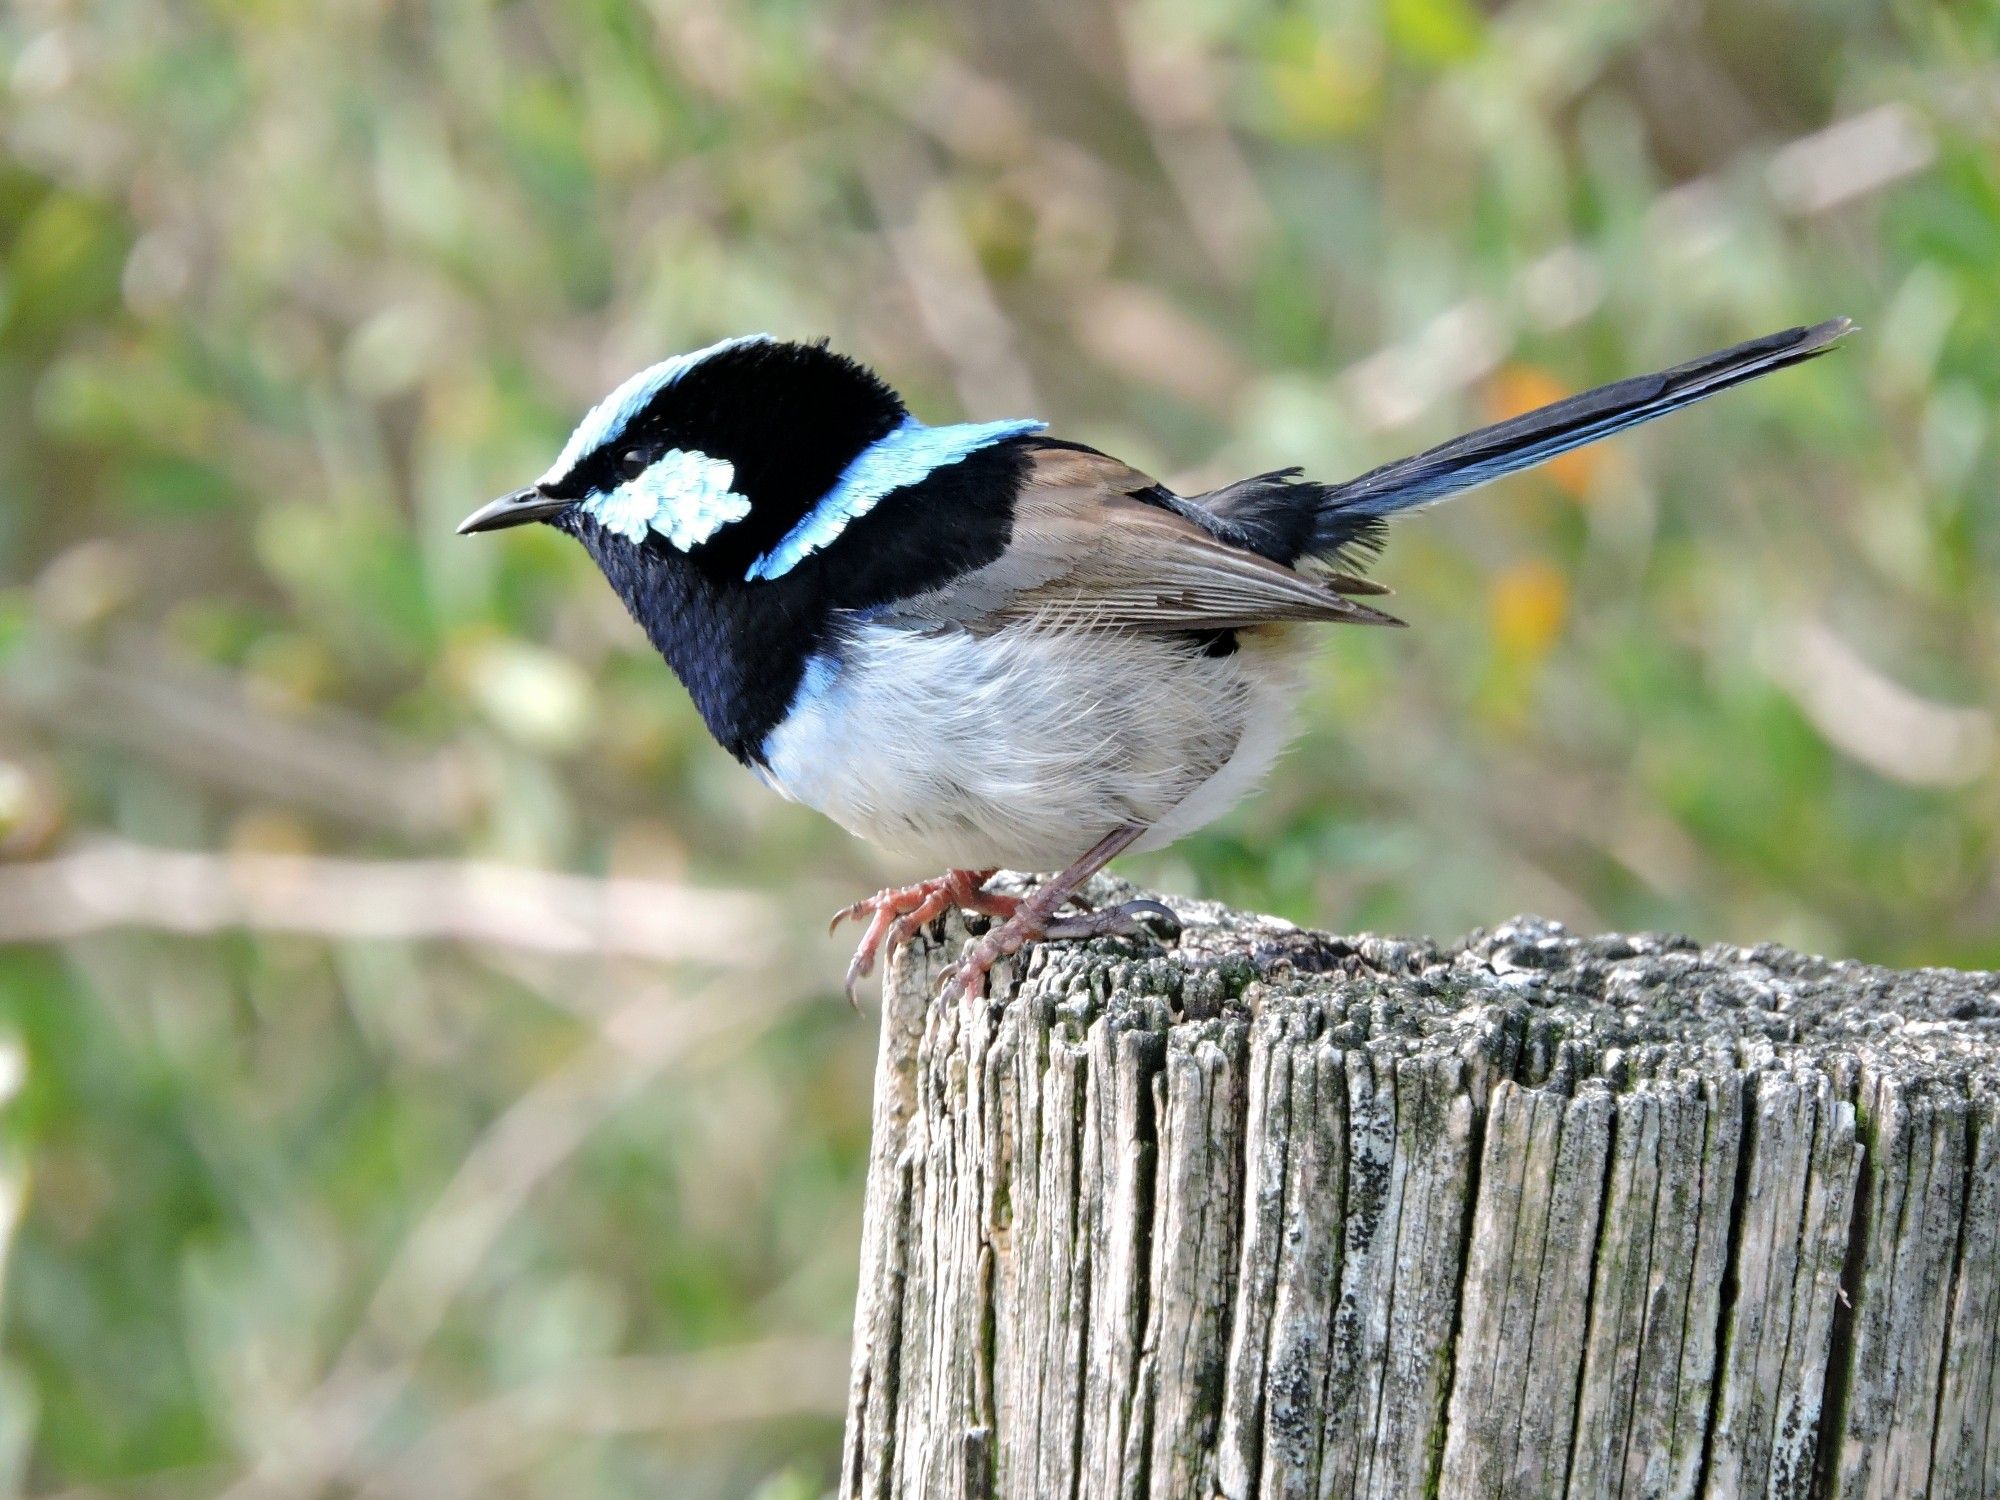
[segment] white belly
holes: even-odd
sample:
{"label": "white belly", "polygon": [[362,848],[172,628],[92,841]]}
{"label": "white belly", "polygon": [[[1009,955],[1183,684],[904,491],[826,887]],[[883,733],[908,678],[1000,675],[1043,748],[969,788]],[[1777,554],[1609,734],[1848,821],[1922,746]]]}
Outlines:
{"label": "white belly", "polygon": [[764,742],[769,778],[786,796],[823,812],[861,838],[930,865],[1059,870],[1117,827],[1138,824],[1151,830],[1135,848],[1157,848],[1217,817],[1259,782],[1288,739],[1299,646],[1296,633],[1280,626],[1243,632],[1235,654],[1210,658],[1179,640],[1108,631],[1078,632],[1019,625],[981,636],[953,626],[926,630],[871,623],[857,627],[836,658],[815,658],[789,716]]}

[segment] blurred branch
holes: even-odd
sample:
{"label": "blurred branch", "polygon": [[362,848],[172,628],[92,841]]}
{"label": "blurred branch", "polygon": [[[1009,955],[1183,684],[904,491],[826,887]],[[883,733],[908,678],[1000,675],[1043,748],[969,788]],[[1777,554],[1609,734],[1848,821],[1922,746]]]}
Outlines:
{"label": "blurred branch", "polygon": [[[1603,306],[1609,287],[1599,255],[1573,241],[1552,249],[1519,272],[1506,298],[1469,297],[1439,312],[1415,333],[1353,362],[1335,378],[1336,393],[1364,431],[1386,432],[1419,419],[1443,398],[1474,386],[1506,360],[1517,316],[1542,334],[1574,326]],[[1123,83],[1178,198],[1203,210],[1192,215],[1206,253],[1228,280],[1239,277],[1248,248],[1269,228],[1270,212],[1213,99],[1188,84],[1207,78],[1193,58],[1170,55],[1120,27]],[[1761,177],[1770,204],[1779,214],[1803,220],[1833,211],[1923,173],[1937,157],[1933,129],[1920,112],[1903,103],[1868,108],[1766,152]],[[1185,315],[1169,321],[1130,299],[1111,303],[1100,286],[1076,315],[1094,355],[1133,377],[1169,387],[1176,395],[1214,410],[1225,410],[1239,383],[1225,373],[1194,383],[1185,368],[1201,369],[1215,357],[1213,345]],[[1667,255],[1696,255],[1717,239],[1717,207],[1725,183],[1739,176],[1738,162],[1693,180],[1660,195],[1647,212],[1644,239]],[[948,268],[906,228],[891,243],[936,339],[957,360],[965,337],[981,332],[962,317],[939,317],[966,285],[958,268]],[[882,101],[950,151],[967,152],[961,132],[922,99],[889,96]],[[972,399],[981,382],[960,378],[960,390],[970,409],[1014,409],[1005,403]],[[1976,105],[1980,84],[1968,84],[1952,95]],[[902,223],[909,211],[884,207],[885,222]],[[986,306],[992,297],[982,280],[977,291]]]}
{"label": "blurred branch", "polygon": [[1155,153],[1193,236],[1226,283],[1239,288],[1247,281],[1258,247],[1271,233],[1274,215],[1227,120],[1219,94],[1217,71],[1200,53],[1165,38],[1143,7],[1113,6],[1110,12],[1118,33],[1128,101],[1147,129]]}
{"label": "blurred branch", "polygon": [[932,344],[949,361],[957,394],[968,412],[1033,411],[1040,406],[1029,370],[1019,351],[1010,322],[999,306],[944,183],[921,167],[913,153],[907,153],[892,166],[867,168],[863,176],[891,255],[909,289],[919,317]]}
{"label": "blurred branch", "polygon": [[536,1189],[566,1163],[603,1122],[677,1063],[718,1040],[746,1046],[801,1000],[795,993],[717,985],[685,1002],[664,1002],[657,991],[632,1000],[605,1021],[595,1038],[519,1098],[476,1140],[452,1178],[407,1236],[330,1371],[284,1420],[262,1426],[253,1438],[262,1447],[250,1472],[224,1492],[224,1500],[297,1500],[352,1472],[361,1449],[414,1381],[417,1359]]}
{"label": "blurred branch", "polygon": [[[1444,397],[1475,385],[1500,365],[1509,350],[1509,309],[1519,306],[1537,332],[1552,332],[1580,322],[1604,303],[1608,283],[1597,255],[1574,242],[1552,250],[1522,270],[1506,303],[1469,297],[1438,314],[1411,337],[1380,349],[1351,365],[1336,378],[1336,390],[1365,430],[1385,431],[1415,420]],[[1784,145],[1769,157],[1762,178],[1775,208],[1798,219],[1821,214],[1919,174],[1935,159],[1936,147],[1929,128],[1915,110],[1888,104],[1834,123]],[[1645,240],[1664,256],[1693,255],[1714,243],[1722,178],[1704,176],[1661,195],[1647,212]]]}
{"label": "blurred branch", "polygon": [[[4,1326],[7,1259],[11,1243],[26,1201],[29,1174],[26,1148],[18,1139],[19,1125],[14,1103],[26,1079],[27,1056],[23,1044],[11,1031],[0,1029],[0,1326]],[[36,1393],[24,1373],[0,1362],[0,1495],[18,1495],[38,1417]]]}
{"label": "blurred branch", "polygon": [[1869,664],[1835,632],[1815,620],[1796,621],[1775,630],[1765,654],[1769,671],[1828,742],[1850,757],[1882,775],[1909,785],[1948,787],[1966,785],[1994,771],[2000,740],[1993,717],[1980,709],[1939,704],[1920,697]]}
{"label": "blurred branch", "polygon": [[1848,118],[1784,146],[1771,157],[1764,178],[1774,198],[1791,214],[1805,216],[1826,212],[1925,170],[1935,158],[1936,147],[1930,130],[1914,110],[1902,104],[1886,104]]}
{"label": "blurred branch", "polygon": [[491,1487],[544,1453],[551,1434],[590,1436],[685,1433],[729,1425],[803,1417],[837,1417],[843,1411],[850,1359],[847,1341],[838,1339],[776,1338],[751,1344],[663,1357],[610,1359],[473,1405],[440,1423],[418,1443],[359,1486],[361,1497],[470,1495],[491,1493]]}
{"label": "blurred branch", "polygon": [[285,717],[256,706],[232,677],[145,649],[127,650],[112,664],[97,664],[58,649],[18,654],[8,675],[0,677],[0,706],[52,730],[110,741],[172,767],[190,778],[312,808],[349,821],[418,837],[462,828],[472,810],[468,779],[455,756],[407,749],[359,717],[318,710]]}
{"label": "blurred branch", "polygon": [[1196,319],[1162,291],[1137,283],[1101,278],[1079,294],[1073,304],[1071,324],[1078,346],[1109,368],[1144,373],[1146,381],[1199,409],[1226,411],[1253,379],[1249,365],[1231,342]]}
{"label": "blurred branch", "polygon": [[697,890],[657,880],[601,879],[472,861],[371,861],[312,856],[171,851],[125,842],[103,842],[39,863],[0,867],[0,944],[60,941],[115,927],[142,927],[195,935],[250,928],[335,938],[438,939],[568,954],[595,954],[665,961],[698,961],[739,968],[761,964],[766,953],[773,909],[759,897],[732,890]]}

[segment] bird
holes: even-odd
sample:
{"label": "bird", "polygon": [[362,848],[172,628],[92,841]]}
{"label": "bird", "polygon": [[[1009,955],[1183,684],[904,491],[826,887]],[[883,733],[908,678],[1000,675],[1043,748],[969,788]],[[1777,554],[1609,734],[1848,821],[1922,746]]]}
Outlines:
{"label": "bird", "polygon": [[[944,873],[859,900],[833,917],[864,925],[844,982],[849,1000],[879,959],[952,908],[990,920],[943,977],[942,996],[986,996],[992,970],[1034,942],[1177,932],[1175,913],[1150,898],[1094,910],[1078,890],[1116,855],[1162,847],[1215,819],[1254,790],[1287,745],[1316,625],[1402,626],[1376,602],[1389,590],[1366,575],[1392,520],[1827,352],[1854,327],[1843,317],[1770,334],[1666,369],[1569,396],[1338,483],[1275,468],[1202,493],[1182,494],[1119,459],[1024,418],[927,425],[873,369],[818,342],[745,334],[665,359],[632,375],[586,412],[542,477],[473,511],[457,529],[471,534],[542,522],[578,540],[686,691],[718,744],[781,795],[823,813],[858,837]],[[1019,896],[990,884],[1000,869],[1058,872]]]}

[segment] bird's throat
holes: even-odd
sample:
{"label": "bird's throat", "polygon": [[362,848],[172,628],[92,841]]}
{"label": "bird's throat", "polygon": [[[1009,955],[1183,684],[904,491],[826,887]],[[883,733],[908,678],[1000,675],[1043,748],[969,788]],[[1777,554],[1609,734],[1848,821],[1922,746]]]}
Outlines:
{"label": "bird's throat", "polygon": [[696,562],[665,547],[633,543],[586,520],[575,531],[648,639],[684,685],[713,737],[742,763],[752,764],[770,731],[783,719],[797,690],[806,662],[823,633],[827,612],[779,585],[746,586],[715,580]]}

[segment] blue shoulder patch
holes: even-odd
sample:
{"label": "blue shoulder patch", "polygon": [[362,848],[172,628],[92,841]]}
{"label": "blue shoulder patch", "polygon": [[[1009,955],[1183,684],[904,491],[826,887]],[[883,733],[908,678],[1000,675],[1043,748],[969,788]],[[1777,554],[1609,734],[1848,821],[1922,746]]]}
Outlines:
{"label": "blue shoulder patch", "polygon": [[750,565],[745,581],[776,579],[837,538],[852,522],[866,515],[886,496],[995,443],[1045,429],[1045,422],[1027,419],[930,427],[909,416],[903,423],[855,457],[824,496],[779,542]]}
{"label": "blue shoulder patch", "polygon": [[617,437],[634,416],[646,406],[659,391],[672,384],[703,361],[723,351],[746,344],[772,342],[772,334],[759,333],[726,339],[701,349],[669,358],[634,374],[591,408],[573,431],[558,458],[537,483],[544,485],[558,484],[580,460]]}

